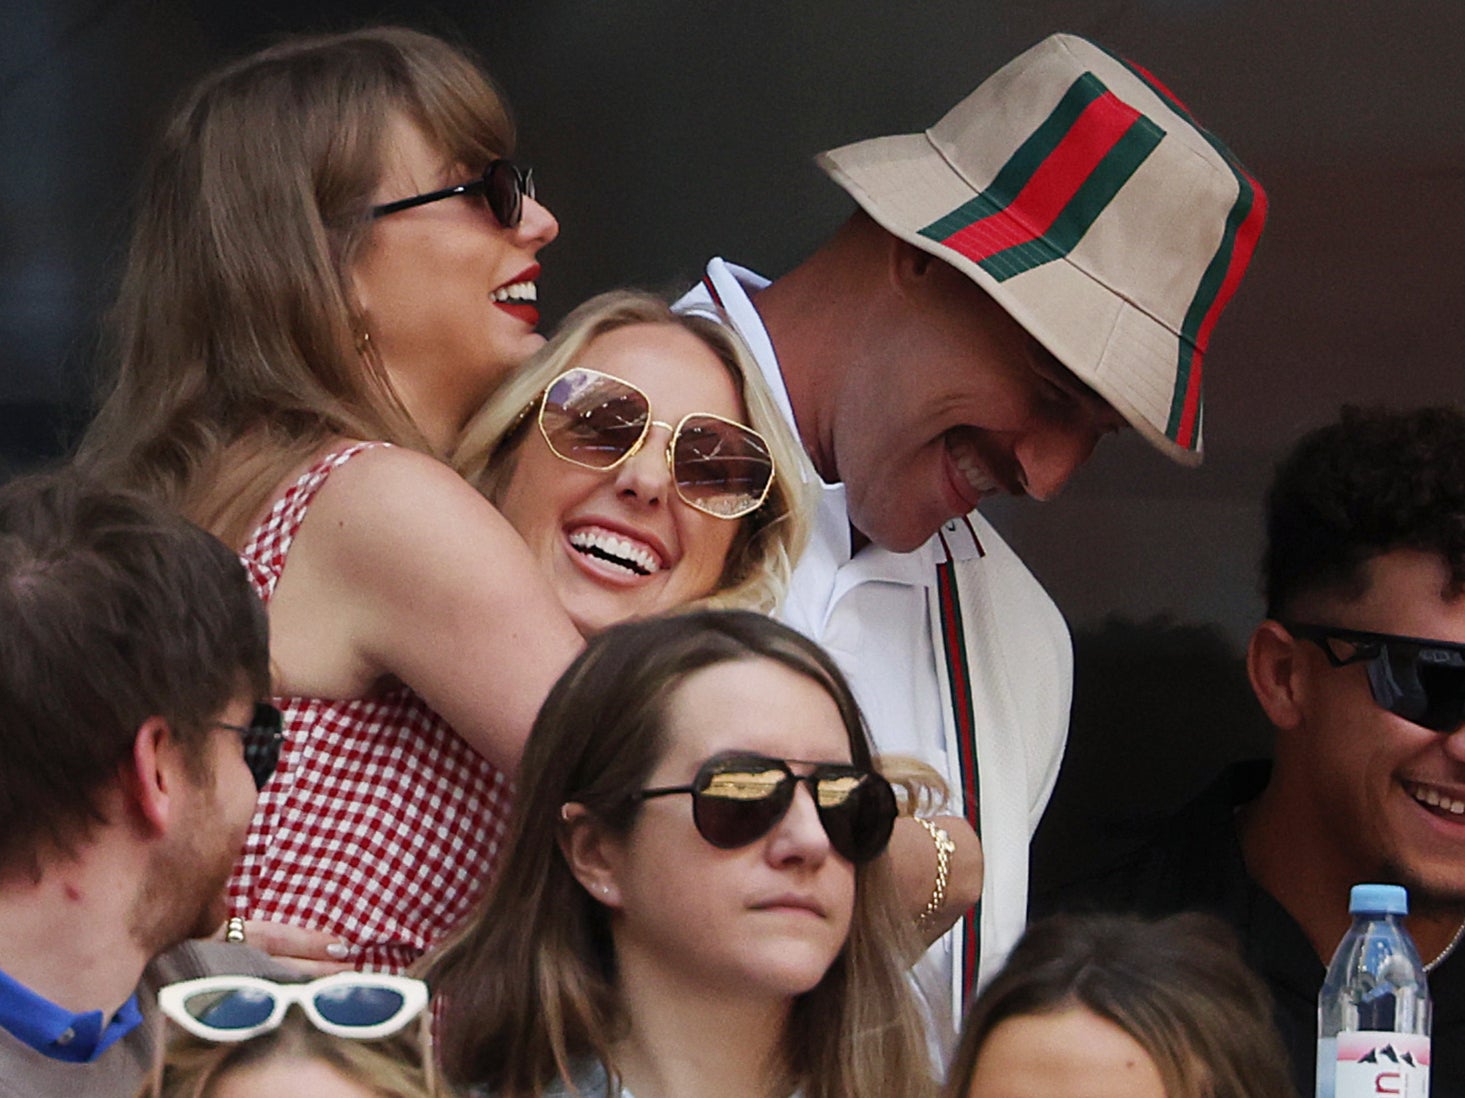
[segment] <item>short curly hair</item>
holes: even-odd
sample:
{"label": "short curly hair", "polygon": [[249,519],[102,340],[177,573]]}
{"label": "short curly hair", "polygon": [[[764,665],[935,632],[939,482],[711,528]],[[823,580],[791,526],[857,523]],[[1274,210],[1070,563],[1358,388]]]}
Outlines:
{"label": "short curly hair", "polygon": [[1327,590],[1356,598],[1366,591],[1365,565],[1374,557],[1403,548],[1438,554],[1449,566],[1452,596],[1465,590],[1465,410],[1457,406],[1427,407],[1405,412],[1344,406],[1339,421],[1308,433],[1279,465],[1266,501],[1267,542],[1262,571],[1268,617],[1287,616],[1299,596]]}

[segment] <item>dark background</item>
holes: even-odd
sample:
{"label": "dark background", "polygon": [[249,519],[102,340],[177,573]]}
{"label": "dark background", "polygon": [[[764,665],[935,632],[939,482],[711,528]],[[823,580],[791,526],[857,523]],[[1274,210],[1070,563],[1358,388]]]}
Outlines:
{"label": "dark background", "polygon": [[[474,49],[505,89],[521,123],[521,158],[535,165],[542,196],[563,223],[539,284],[548,324],[590,293],[624,283],[672,291],[694,280],[707,256],[722,254],[773,276],[791,265],[845,217],[851,204],[810,162],[815,151],[866,136],[923,129],[1008,58],[1055,29],[1087,34],[1148,67],[1224,138],[1270,192],[1273,211],[1250,275],[1221,324],[1207,359],[1206,465],[1192,472],[1170,465],[1134,437],[1106,443],[1057,504],[997,503],[992,514],[1080,631],[1080,720],[1075,723],[1074,760],[1083,759],[1090,701],[1130,726],[1135,743],[1163,743],[1126,779],[1125,800],[1168,796],[1223,754],[1246,749],[1250,732],[1229,745],[1205,690],[1139,673],[1137,694],[1096,700],[1093,689],[1123,672],[1090,652],[1165,647],[1172,624],[1216,623],[1211,664],[1237,651],[1257,617],[1258,501],[1277,456],[1304,430],[1332,418],[1343,401],[1412,404],[1460,400],[1465,159],[1465,88],[1459,71],[1465,8],[1458,0],[1317,2],[1310,0],[1003,0],[712,2],[659,0],[417,3],[0,0],[0,475],[56,457],[86,417],[100,313],[112,294],[139,162],[170,103],[201,70],[289,31],[339,29],[374,21],[402,22],[441,33]],[[1145,625],[1104,624],[1116,612]],[[1114,756],[1108,740],[1089,753]]]}

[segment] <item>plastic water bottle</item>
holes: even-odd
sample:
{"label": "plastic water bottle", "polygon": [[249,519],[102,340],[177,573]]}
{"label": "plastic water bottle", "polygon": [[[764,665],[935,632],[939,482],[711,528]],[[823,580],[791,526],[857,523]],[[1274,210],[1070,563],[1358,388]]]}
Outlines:
{"label": "plastic water bottle", "polygon": [[1408,904],[1405,888],[1395,885],[1363,884],[1352,887],[1349,909],[1354,921],[1333,957],[1319,995],[1316,1098],[1375,1098],[1386,1095],[1402,1098],[1427,1098],[1429,1087],[1431,1007],[1425,972],[1416,947],[1402,923]]}

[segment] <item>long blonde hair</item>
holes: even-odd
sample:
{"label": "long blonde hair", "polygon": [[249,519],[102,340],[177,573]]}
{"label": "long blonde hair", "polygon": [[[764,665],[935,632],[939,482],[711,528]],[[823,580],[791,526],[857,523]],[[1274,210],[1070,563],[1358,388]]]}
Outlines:
{"label": "long blonde hair", "polygon": [[213,1042],[178,1031],[172,1035],[152,1078],[139,1089],[136,1098],[211,1098],[218,1083],[230,1074],[280,1057],[319,1061],[352,1082],[368,1090],[373,1098],[435,1098],[440,1093],[433,1083],[423,1055],[431,1053],[408,1031],[384,1039],[365,1041],[329,1035],[317,1030],[298,1009],[290,1009],[278,1028],[236,1044]]}
{"label": "long blonde hair", "polygon": [[450,461],[455,468],[496,504],[512,478],[518,445],[532,428],[532,411],[550,381],[574,365],[581,353],[598,337],[616,329],[639,324],[658,324],[681,328],[700,339],[728,371],[747,411],[748,423],[767,440],[777,473],[768,498],[759,510],[740,520],[740,533],[730,549],[717,592],[696,605],[774,611],[785,592],[793,567],[808,538],[813,506],[814,475],[806,455],[773,400],[755,360],[733,328],[709,315],[676,313],[663,299],[641,292],[623,290],[604,293],[585,302],[566,317],[550,341],[504,383],[464,428]]}
{"label": "long blonde hair", "polygon": [[149,165],[118,300],[110,319],[116,377],[77,455],[96,475],[164,500],[235,546],[285,474],[333,435],[382,440],[432,452],[361,333],[347,274],[367,234],[370,202],[382,169],[384,131],[393,115],[404,115],[452,160],[472,167],[510,152],[514,133],[504,103],[481,70],[463,53],[436,37],[388,26],[329,36],[293,38],[225,66],[206,76],[176,110]]}
{"label": "long blonde hair", "polygon": [[[441,1004],[437,1041],[445,1077],[454,1084],[484,1084],[502,1098],[542,1098],[557,1077],[569,1079],[584,1060],[599,1061],[615,1079],[612,1048],[629,1023],[617,988],[613,944],[606,910],[577,882],[559,846],[560,807],[569,800],[583,804],[607,832],[624,836],[635,823],[640,791],[666,748],[668,711],[679,686],[700,669],[741,660],[771,660],[819,684],[835,703],[847,733],[855,766],[870,766],[871,754],[859,709],[840,671],[815,643],[765,615],[739,611],[702,611],[619,624],[597,635],[552,689],[533,727],[523,759],[509,844],[488,897],[461,933],[424,966]],[[782,1048],[790,1090],[799,1085],[806,1098],[925,1098],[935,1092],[921,1022],[905,972],[919,952],[912,922],[900,909],[886,856],[856,867],[855,907],[846,944],[817,987],[796,998]]]}

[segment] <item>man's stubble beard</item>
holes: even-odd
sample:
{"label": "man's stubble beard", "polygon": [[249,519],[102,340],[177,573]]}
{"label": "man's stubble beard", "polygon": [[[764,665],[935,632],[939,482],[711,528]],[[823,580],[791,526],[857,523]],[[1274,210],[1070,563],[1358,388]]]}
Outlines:
{"label": "man's stubble beard", "polygon": [[175,827],[174,836],[161,842],[148,861],[147,875],[136,894],[127,920],[133,940],[152,957],[191,938],[209,938],[227,918],[226,885],[244,840],[244,831],[222,835],[223,823],[211,781],[206,789],[197,789],[193,809]]}

